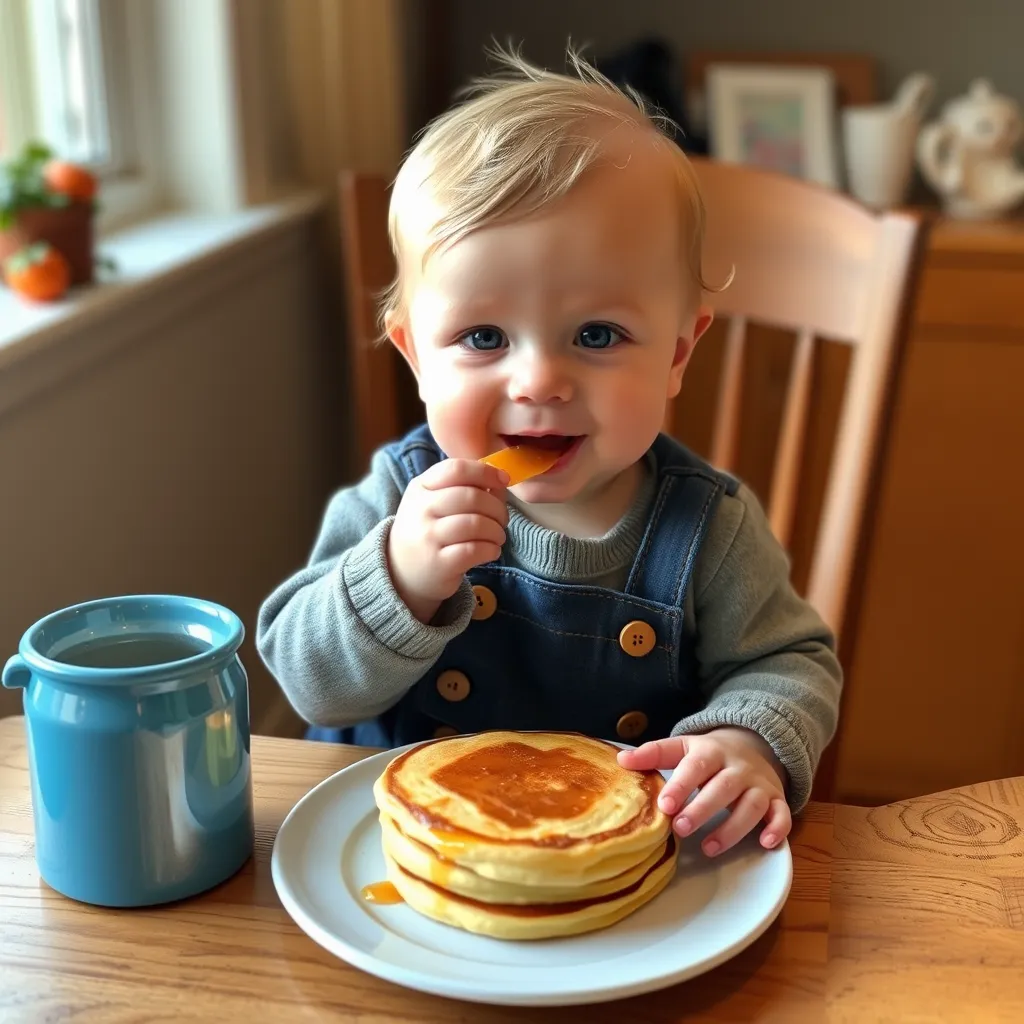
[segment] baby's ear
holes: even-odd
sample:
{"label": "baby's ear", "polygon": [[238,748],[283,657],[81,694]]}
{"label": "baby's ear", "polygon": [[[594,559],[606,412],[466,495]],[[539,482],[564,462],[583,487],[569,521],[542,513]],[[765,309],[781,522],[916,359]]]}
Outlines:
{"label": "baby's ear", "polygon": [[385,318],[385,330],[388,338],[395,347],[399,351],[410,367],[415,377],[419,381],[419,367],[414,343],[407,323],[394,313],[388,313]]}
{"label": "baby's ear", "polygon": [[677,338],[675,351],[671,367],[669,380],[668,397],[673,399],[680,392],[683,375],[691,356],[696,343],[707,330],[713,320],[713,312],[710,307],[700,306],[697,311],[691,326],[687,325],[687,332]]}
{"label": "baby's ear", "polygon": [[698,309],[694,323],[692,343],[695,345],[702,335],[707,331],[714,319],[714,312],[709,306],[701,305]]}

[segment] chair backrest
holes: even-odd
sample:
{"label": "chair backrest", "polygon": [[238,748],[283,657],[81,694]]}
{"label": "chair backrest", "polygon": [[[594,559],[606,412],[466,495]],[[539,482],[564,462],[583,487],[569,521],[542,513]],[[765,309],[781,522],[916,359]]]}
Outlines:
{"label": "chair backrest", "polygon": [[415,420],[417,413],[407,407],[418,404],[409,381],[409,370],[391,344],[380,344],[377,315],[379,295],[392,281],[395,266],[387,234],[389,187],[385,177],[375,174],[344,171],[339,175],[339,199],[346,302],[348,314],[347,363],[353,404],[353,456],[360,472],[368,468],[373,451],[402,434],[405,425]]}
{"label": "chair backrest", "polygon": [[693,158],[708,213],[704,270],[708,283],[722,282],[734,271],[732,284],[710,298],[717,317],[728,321],[709,459],[723,470],[737,468],[748,324],[758,323],[783,328],[796,334],[767,503],[770,522],[779,542],[788,547],[792,538],[811,405],[818,338],[850,345],[851,357],[805,594],[837,634],[842,629],[892,387],[900,341],[904,337],[920,253],[921,219],[906,213],[875,214],[841,194],[798,179],[743,166]]}

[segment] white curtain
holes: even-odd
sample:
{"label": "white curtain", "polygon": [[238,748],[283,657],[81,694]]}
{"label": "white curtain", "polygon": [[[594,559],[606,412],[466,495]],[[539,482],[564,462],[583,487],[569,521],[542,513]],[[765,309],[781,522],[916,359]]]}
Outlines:
{"label": "white curtain", "polygon": [[334,197],[338,172],[346,168],[393,175],[406,142],[405,85],[401,60],[404,0],[236,0],[234,7],[236,50],[235,61],[240,100],[247,200],[261,203],[297,186],[317,187]]}

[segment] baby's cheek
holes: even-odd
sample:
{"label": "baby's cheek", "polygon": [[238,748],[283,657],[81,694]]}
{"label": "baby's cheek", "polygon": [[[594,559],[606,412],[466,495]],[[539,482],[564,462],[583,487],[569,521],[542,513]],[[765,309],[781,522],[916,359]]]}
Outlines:
{"label": "baby's cheek", "polygon": [[617,381],[600,399],[597,411],[604,424],[601,441],[606,457],[629,464],[643,456],[662,427],[666,405],[664,396],[653,389],[641,374]]}
{"label": "baby's cheek", "polygon": [[490,428],[494,410],[481,389],[468,387],[453,374],[446,379],[436,379],[434,387],[425,388],[423,397],[427,410],[428,423],[436,441],[449,456],[461,458],[479,458],[490,453],[494,446]]}

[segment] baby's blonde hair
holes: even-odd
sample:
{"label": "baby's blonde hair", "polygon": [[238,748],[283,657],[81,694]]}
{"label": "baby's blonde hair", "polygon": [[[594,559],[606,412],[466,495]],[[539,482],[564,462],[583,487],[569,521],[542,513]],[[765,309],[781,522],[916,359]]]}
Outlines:
{"label": "baby's blonde hair", "polygon": [[472,98],[431,121],[408,155],[394,182],[389,208],[389,238],[398,269],[395,279],[384,294],[380,314],[381,324],[406,313],[402,251],[407,239],[403,230],[410,209],[424,200],[420,190],[427,189],[433,205],[440,213],[427,229],[421,253],[423,263],[440,248],[448,247],[475,229],[514,216],[525,217],[569,192],[580,177],[600,156],[602,140],[592,127],[595,118],[650,130],[671,161],[680,193],[683,249],[690,276],[689,285],[707,290],[700,265],[706,214],[693,166],[672,138],[673,122],[651,109],[634,89],[620,89],[570,47],[566,55],[572,74],[560,74],[531,65],[515,51],[498,49],[492,52],[504,70],[495,75],[475,80],[465,91]]}

